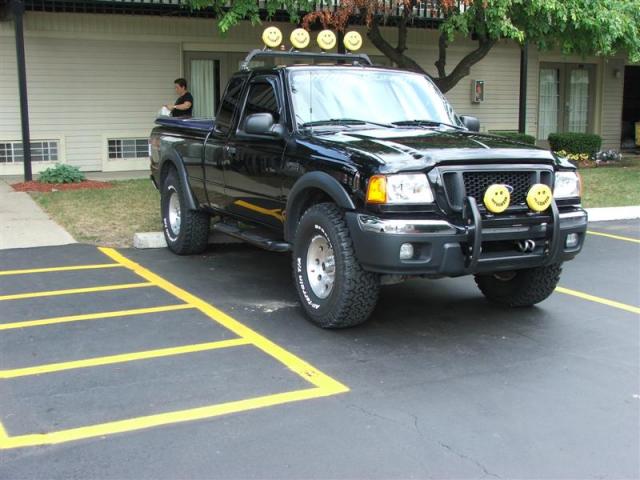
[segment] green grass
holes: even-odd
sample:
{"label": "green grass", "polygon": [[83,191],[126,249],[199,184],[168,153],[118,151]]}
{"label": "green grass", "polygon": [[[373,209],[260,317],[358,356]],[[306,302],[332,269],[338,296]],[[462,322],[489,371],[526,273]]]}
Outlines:
{"label": "green grass", "polygon": [[159,194],[148,179],[110,182],[115,186],[109,189],[97,190],[60,191],[48,193],[30,193],[36,202],[55,220],[70,232],[77,241],[107,246],[120,247],[132,246],[134,232],[159,231],[162,227],[160,217]]}
{"label": "green grass", "polygon": [[606,207],[640,205],[640,156],[626,156],[618,166],[612,166],[593,168],[583,168],[579,170],[583,181],[583,206],[588,207]]}

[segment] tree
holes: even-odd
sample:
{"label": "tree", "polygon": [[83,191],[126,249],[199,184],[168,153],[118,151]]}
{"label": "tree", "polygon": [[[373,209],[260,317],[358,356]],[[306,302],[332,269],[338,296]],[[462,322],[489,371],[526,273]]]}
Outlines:
{"label": "tree", "polygon": [[[428,72],[408,54],[408,29],[414,19],[414,7],[419,8],[418,0],[342,0],[337,8],[316,12],[310,0],[267,0],[263,3],[269,17],[283,6],[288,10],[291,21],[309,28],[314,22],[320,22],[324,27],[343,31],[350,23],[359,22],[366,25],[367,37],[378,50],[400,67],[429,75],[443,92],[447,92],[469,73],[471,67],[483,59],[500,39],[510,39],[522,45],[526,42],[543,50],[558,48],[565,54],[590,55],[611,55],[624,51],[632,62],[640,61],[640,0],[439,0],[443,20],[439,28],[438,54],[434,74]],[[219,16],[219,28],[224,32],[246,17],[256,24],[260,19],[257,0],[231,0],[231,4],[220,0],[187,0],[194,7],[212,7]],[[477,46],[450,69],[447,63],[447,48],[459,37],[473,39]],[[397,31],[397,41],[395,45],[385,38],[380,28],[392,19]]]}

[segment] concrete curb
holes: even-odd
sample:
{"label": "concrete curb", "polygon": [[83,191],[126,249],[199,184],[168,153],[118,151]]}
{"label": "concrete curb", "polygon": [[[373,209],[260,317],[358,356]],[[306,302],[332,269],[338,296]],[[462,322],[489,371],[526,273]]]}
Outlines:
{"label": "concrete curb", "polygon": [[[149,249],[166,248],[167,244],[163,232],[140,232],[134,234],[133,243],[134,248],[143,249]],[[244,243],[242,240],[222,234],[218,232],[211,232],[209,239],[209,244],[231,244]]]}
{"label": "concrete curb", "polygon": [[623,207],[588,208],[587,209],[589,222],[610,221],[615,220],[627,220],[640,218],[640,206],[627,206]]}

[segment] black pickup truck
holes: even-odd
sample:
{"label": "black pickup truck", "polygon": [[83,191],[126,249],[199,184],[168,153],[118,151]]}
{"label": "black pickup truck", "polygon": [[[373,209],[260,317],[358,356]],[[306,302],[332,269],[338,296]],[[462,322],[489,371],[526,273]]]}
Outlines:
{"label": "black pickup truck", "polygon": [[549,297],[558,282],[562,263],[573,258],[582,248],[588,217],[580,205],[580,180],[572,164],[546,150],[480,133],[477,119],[457,115],[436,86],[424,75],[371,65],[366,55],[319,55],[323,62],[270,67],[248,68],[249,61],[270,52],[251,53],[244,68],[230,79],[214,120],[159,118],[150,138],[152,179],[161,193],[161,209],[167,246],[177,254],[193,254],[206,249],[211,228],[272,251],[291,252],[294,282],[307,317],[323,328],[349,327],[366,321],[375,307],[380,287],[414,277],[438,278],[474,275],[480,291],[490,300],[506,306],[531,306]]}

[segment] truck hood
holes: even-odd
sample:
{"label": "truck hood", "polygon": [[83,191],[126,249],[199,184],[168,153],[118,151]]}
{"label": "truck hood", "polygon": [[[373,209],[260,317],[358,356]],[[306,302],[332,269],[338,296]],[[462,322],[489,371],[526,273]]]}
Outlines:
{"label": "truck hood", "polygon": [[313,142],[326,148],[343,150],[355,159],[377,163],[377,169],[382,173],[392,173],[411,170],[421,170],[440,164],[449,164],[512,163],[517,162],[555,165],[556,159],[550,151],[513,141],[503,137],[447,128],[381,128],[379,129],[352,129],[329,132],[316,132],[312,134]]}

